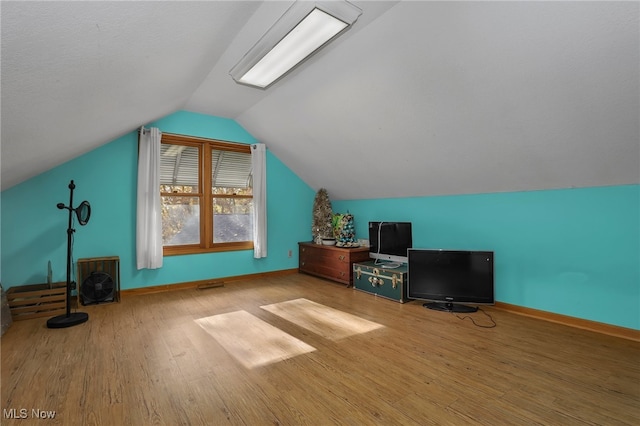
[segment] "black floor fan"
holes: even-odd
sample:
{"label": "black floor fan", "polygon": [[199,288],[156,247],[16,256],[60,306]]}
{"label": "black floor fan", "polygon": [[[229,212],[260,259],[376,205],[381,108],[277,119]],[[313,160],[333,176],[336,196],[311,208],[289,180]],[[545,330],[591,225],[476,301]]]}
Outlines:
{"label": "black floor fan", "polygon": [[66,314],[55,316],[47,321],[47,328],[65,328],[83,323],[88,320],[88,314],[83,312],[75,312],[71,313],[71,293],[73,285],[71,279],[72,249],[72,237],[75,230],[73,227],[73,215],[75,212],[79,224],[83,226],[87,224],[90,216],[91,210],[90,205],[88,201],[83,201],[77,208],[73,209],[73,192],[75,188],[74,180],[71,180],[69,185],[70,193],[70,198],[69,205],[65,206],[62,202],[57,204],[58,209],[67,209],[69,212],[67,235],[67,266],[66,297]]}

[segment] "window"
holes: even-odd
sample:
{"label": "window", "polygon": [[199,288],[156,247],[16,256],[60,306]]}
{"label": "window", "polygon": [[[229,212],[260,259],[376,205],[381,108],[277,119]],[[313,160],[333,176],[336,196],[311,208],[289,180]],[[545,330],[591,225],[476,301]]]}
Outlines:
{"label": "window", "polygon": [[160,188],[162,204],[162,224],[164,255],[248,249],[253,249],[253,208],[251,154],[249,145],[232,143],[163,133],[161,144],[160,175]]}

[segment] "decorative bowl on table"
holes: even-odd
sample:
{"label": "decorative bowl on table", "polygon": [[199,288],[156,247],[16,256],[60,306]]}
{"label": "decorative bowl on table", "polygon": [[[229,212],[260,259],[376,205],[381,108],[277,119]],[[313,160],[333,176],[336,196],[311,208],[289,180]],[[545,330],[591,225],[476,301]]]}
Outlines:
{"label": "decorative bowl on table", "polygon": [[336,242],[335,238],[322,238],[322,243],[323,245],[332,246],[336,244]]}

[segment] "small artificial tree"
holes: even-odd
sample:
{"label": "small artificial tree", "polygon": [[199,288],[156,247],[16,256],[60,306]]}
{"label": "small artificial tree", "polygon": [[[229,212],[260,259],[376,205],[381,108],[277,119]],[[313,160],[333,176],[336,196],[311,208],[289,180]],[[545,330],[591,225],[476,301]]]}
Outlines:
{"label": "small artificial tree", "polygon": [[333,238],[332,218],[333,214],[332,207],[327,190],[321,187],[318,191],[315,197],[313,208],[313,212],[312,231],[313,241],[320,244],[322,238]]}

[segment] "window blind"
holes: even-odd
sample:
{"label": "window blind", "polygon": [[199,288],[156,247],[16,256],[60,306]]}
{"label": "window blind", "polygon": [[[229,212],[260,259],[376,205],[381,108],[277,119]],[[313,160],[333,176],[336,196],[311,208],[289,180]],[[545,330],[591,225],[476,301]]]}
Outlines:
{"label": "window blind", "polygon": [[249,188],[251,181],[251,153],[244,153],[228,151],[212,150],[212,186],[217,187],[244,188]]}
{"label": "window blind", "polygon": [[[161,144],[160,185],[173,185],[198,186],[198,175],[199,153],[196,147],[168,144]],[[251,154],[247,153],[218,150],[213,149],[212,154],[212,183],[214,187],[247,188],[251,186]]]}

